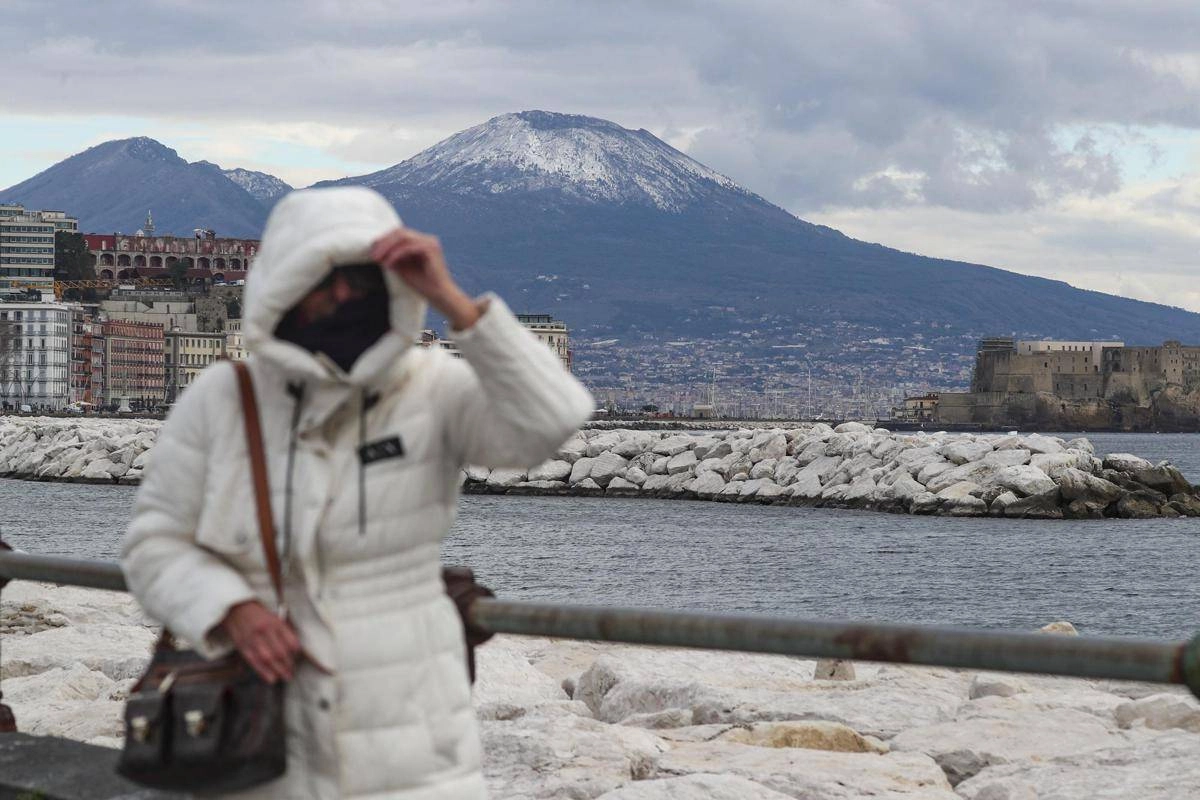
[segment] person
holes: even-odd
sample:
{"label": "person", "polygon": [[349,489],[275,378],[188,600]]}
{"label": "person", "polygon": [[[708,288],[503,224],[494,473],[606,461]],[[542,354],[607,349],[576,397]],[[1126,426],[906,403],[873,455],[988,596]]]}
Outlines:
{"label": "person", "polygon": [[[170,412],[146,469],[124,545],[122,563],[130,588],[148,614],[212,658],[236,648],[265,679],[285,681],[288,764],[285,776],[238,796],[269,798],[467,799],[485,797],[479,738],[472,708],[461,620],[441,581],[439,544],[455,520],[462,465],[527,468],[547,458],[590,416],[592,397],[492,294],[473,300],[453,281],[437,238],[405,228],[386,199],[364,187],[339,187],[293,191],[272,209],[246,288],[244,324],[250,372],[259,400],[272,500],[284,568],[287,621],[278,617],[258,531],[236,376],[230,364],[217,363],[203,372]],[[415,347],[429,303],[450,321],[462,360],[435,348]]]}

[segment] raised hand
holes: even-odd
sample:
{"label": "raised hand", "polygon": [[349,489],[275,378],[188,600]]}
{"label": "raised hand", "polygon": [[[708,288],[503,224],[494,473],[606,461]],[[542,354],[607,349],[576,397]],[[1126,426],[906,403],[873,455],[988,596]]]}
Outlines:
{"label": "raised hand", "polygon": [[446,316],[454,328],[462,330],[473,325],[481,313],[481,307],[464,293],[454,280],[446,264],[440,242],[436,237],[406,228],[396,228],[378,239],[373,245],[370,254],[372,259],[384,268],[397,274],[407,285],[424,298],[437,310]]}

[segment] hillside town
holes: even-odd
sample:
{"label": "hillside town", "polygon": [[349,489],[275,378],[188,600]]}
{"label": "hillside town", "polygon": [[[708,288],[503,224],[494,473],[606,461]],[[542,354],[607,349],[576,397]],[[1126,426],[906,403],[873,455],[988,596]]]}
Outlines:
{"label": "hillside town", "polygon": [[[218,237],[213,230],[197,230],[192,238],[156,234],[151,212],[136,234],[78,234],[78,221],[63,211],[33,210],[17,205],[0,205],[0,407],[7,411],[111,411],[149,413],[165,411],[214,361],[246,359],[241,314],[243,288],[258,249],[258,240]],[[519,314],[518,319],[571,369],[572,353],[567,325],[548,314]],[[66,275],[62,263],[64,237],[74,236],[86,251],[84,274]],[[426,329],[415,344],[458,354],[454,342]]]}
{"label": "hillside town", "polygon": [[[518,314],[520,321],[594,391],[602,413],[756,419],[877,419],[903,425],[989,427],[1023,425],[1106,428],[1187,427],[1200,419],[1200,410],[1182,394],[1200,375],[1200,349],[1171,341],[1157,347],[1128,347],[1121,341],[1065,341],[995,337],[978,340],[935,319],[915,320],[902,332],[858,322],[806,327],[770,315],[741,319],[727,337],[607,336],[602,325],[573,341],[567,323],[547,313]],[[222,359],[245,359],[240,298],[260,243],[256,239],[222,237],[210,229],[196,229],[191,237],[157,233],[150,211],[135,233],[78,233],[78,220],[61,210],[35,210],[0,204],[0,404],[5,410],[161,412],[175,402],[206,366]],[[429,328],[414,343],[459,355],[453,340]],[[713,307],[710,313],[736,314],[736,310]],[[63,256],[74,247],[75,263]]]}

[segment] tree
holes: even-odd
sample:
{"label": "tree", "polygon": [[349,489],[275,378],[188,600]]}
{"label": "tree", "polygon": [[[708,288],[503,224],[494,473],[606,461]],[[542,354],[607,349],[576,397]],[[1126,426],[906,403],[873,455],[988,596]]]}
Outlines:
{"label": "tree", "polygon": [[[95,278],[94,257],[89,251],[84,235],[69,231],[55,231],[55,265],[54,276],[56,280],[65,281],[91,280]],[[69,288],[64,295],[65,299],[96,302],[97,294],[93,289],[82,290]]]}
{"label": "tree", "polygon": [[225,302],[227,314],[227,318],[237,319],[241,317],[241,304],[238,298],[234,297],[230,297]]}
{"label": "tree", "polygon": [[181,291],[185,289],[187,285],[187,278],[188,266],[181,258],[168,265],[168,272],[173,282],[176,289]]}

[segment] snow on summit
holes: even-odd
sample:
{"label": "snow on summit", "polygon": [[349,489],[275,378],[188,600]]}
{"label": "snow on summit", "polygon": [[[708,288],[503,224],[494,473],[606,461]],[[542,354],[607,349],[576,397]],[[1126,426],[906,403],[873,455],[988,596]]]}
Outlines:
{"label": "snow on summit", "polygon": [[240,186],[255,198],[262,202],[269,202],[290,191],[293,187],[275,176],[266,173],[239,168],[221,170],[223,174],[232,181]]}
{"label": "snow on summit", "polygon": [[459,133],[393,167],[360,180],[370,187],[399,182],[411,185],[431,186],[450,191],[477,192],[481,189],[495,193],[554,190],[585,200],[651,205],[663,210],[678,211],[719,188],[750,195],[729,179],[694,160],[644,130],[630,130],[608,121],[585,116],[533,111],[501,115]]}

